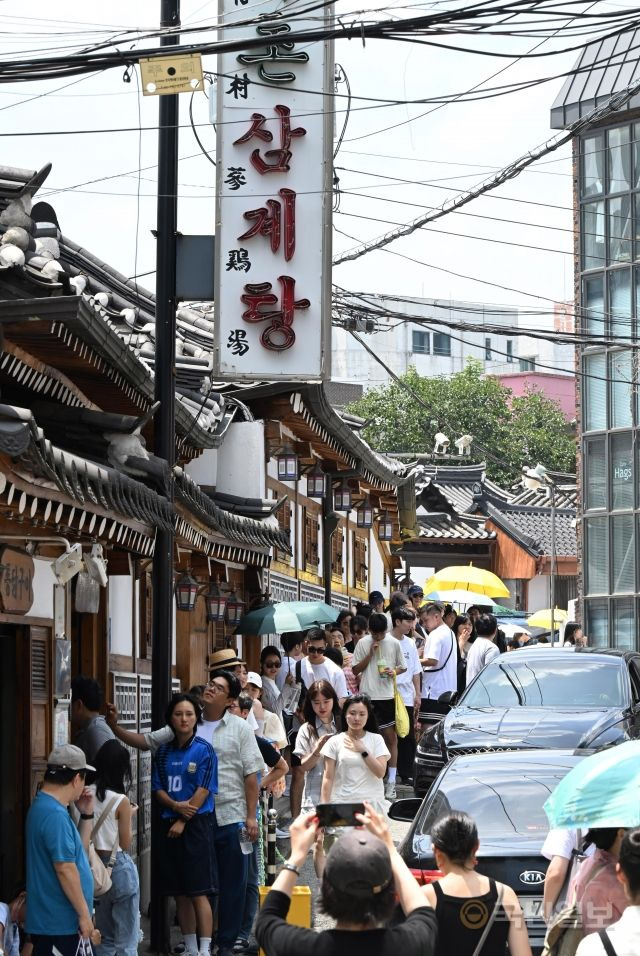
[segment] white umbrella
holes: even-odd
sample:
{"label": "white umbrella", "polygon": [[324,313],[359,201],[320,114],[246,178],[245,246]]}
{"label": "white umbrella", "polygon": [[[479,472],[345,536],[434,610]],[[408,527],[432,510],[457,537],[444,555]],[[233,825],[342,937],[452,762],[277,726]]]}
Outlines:
{"label": "white umbrella", "polygon": [[507,638],[513,637],[516,633],[523,633],[530,637],[531,633],[525,626],[508,623],[500,623],[500,628]]}
{"label": "white umbrella", "polygon": [[427,600],[435,600],[441,602],[459,605],[468,605],[491,606],[494,601],[478,593],[461,589],[454,589],[452,590],[436,590],[429,593],[426,597]]}

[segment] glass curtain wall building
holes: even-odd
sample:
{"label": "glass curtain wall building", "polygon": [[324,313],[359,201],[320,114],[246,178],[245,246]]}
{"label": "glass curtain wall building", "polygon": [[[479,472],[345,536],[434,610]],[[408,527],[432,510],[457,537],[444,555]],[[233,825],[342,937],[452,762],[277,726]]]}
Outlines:
{"label": "glass curtain wall building", "polygon": [[[578,347],[580,406],[578,423],[581,446],[582,532],[581,592],[584,628],[591,644],[631,649],[640,647],[636,622],[640,616],[640,455],[639,451],[640,405],[638,395],[638,335],[640,331],[640,101],[637,96],[595,128],[585,132],[575,141],[578,177],[575,199],[579,232],[578,254],[577,327],[589,341]],[[581,55],[576,73],[567,80],[551,111],[552,127],[563,128],[624,89],[640,76],[640,30],[589,45]]]}

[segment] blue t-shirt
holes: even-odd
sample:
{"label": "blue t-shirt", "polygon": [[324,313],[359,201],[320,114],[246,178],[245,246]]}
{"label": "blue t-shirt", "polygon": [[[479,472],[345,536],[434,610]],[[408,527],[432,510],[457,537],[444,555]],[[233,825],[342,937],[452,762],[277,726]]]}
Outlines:
{"label": "blue t-shirt", "polygon": [[93,910],[93,879],[87,856],[77,829],[65,807],[51,795],[41,791],[36,797],[28,812],[26,823],[27,912],[25,929],[30,934],[53,935],[72,935],[78,932],[78,916],[63,890],[54,867],[54,863],[67,862],[75,863],[79,873],[82,891],[90,914]]}
{"label": "blue t-shirt", "polygon": [[[184,747],[178,747],[176,740],[161,745],[158,749],[153,762],[152,779],[152,791],[164,790],[172,799],[180,802],[189,800],[199,788],[205,788],[210,792],[198,810],[197,814],[212,813],[214,806],[213,794],[218,792],[217,773],[217,757],[211,744],[195,735]],[[176,819],[176,813],[163,805],[161,813],[162,817]]]}

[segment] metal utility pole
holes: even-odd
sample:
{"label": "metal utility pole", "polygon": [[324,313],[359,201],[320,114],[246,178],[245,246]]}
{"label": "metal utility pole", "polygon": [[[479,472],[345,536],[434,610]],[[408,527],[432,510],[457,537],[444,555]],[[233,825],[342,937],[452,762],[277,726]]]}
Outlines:
{"label": "metal utility pole", "polygon": [[552,481],[549,486],[549,490],[551,509],[551,540],[550,573],[550,604],[551,618],[550,622],[551,626],[551,646],[553,647],[555,643],[555,620],[556,560],[556,509],[555,486]]}
{"label": "metal utility pole", "polygon": [[[155,399],[161,403],[154,421],[154,453],[167,461],[172,481],[175,458],[175,339],[176,311],[176,265],[179,98],[177,94],[159,96],[158,175],[156,284]],[[173,561],[174,539],[173,531],[157,530],[152,569],[152,688],[151,696],[152,727],[162,727],[166,707],[171,695],[171,664],[173,601]],[[159,811],[154,801],[152,809],[151,874],[151,930],[150,947],[154,952],[169,953],[168,924],[166,899],[161,896],[157,882],[160,870]],[[161,27],[178,27],[180,23],[180,0],[161,0]],[[161,38],[161,46],[170,47],[178,44],[180,35],[176,32]]]}

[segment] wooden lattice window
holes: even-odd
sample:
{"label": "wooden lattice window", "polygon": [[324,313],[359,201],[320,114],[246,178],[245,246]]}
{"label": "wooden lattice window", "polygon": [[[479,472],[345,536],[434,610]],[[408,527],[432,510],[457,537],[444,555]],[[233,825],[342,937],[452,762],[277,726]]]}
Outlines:
{"label": "wooden lattice window", "polygon": [[353,536],[353,547],[352,551],[353,557],[353,585],[356,587],[366,588],[367,584],[367,539],[359,536],[354,531]]}
{"label": "wooden lattice window", "polygon": [[303,509],[303,551],[304,569],[308,571],[317,571],[319,563],[318,534],[318,521],[316,515]]}
{"label": "wooden lattice window", "polygon": [[331,568],[332,574],[338,577],[342,577],[343,571],[343,531],[341,527],[337,527],[331,538]]}
{"label": "wooden lattice window", "polygon": [[[277,519],[280,530],[286,532],[290,540],[291,533],[291,507],[289,501],[286,501],[280,508],[277,513]],[[275,559],[286,563],[290,563],[290,554],[276,547],[275,552]]]}

